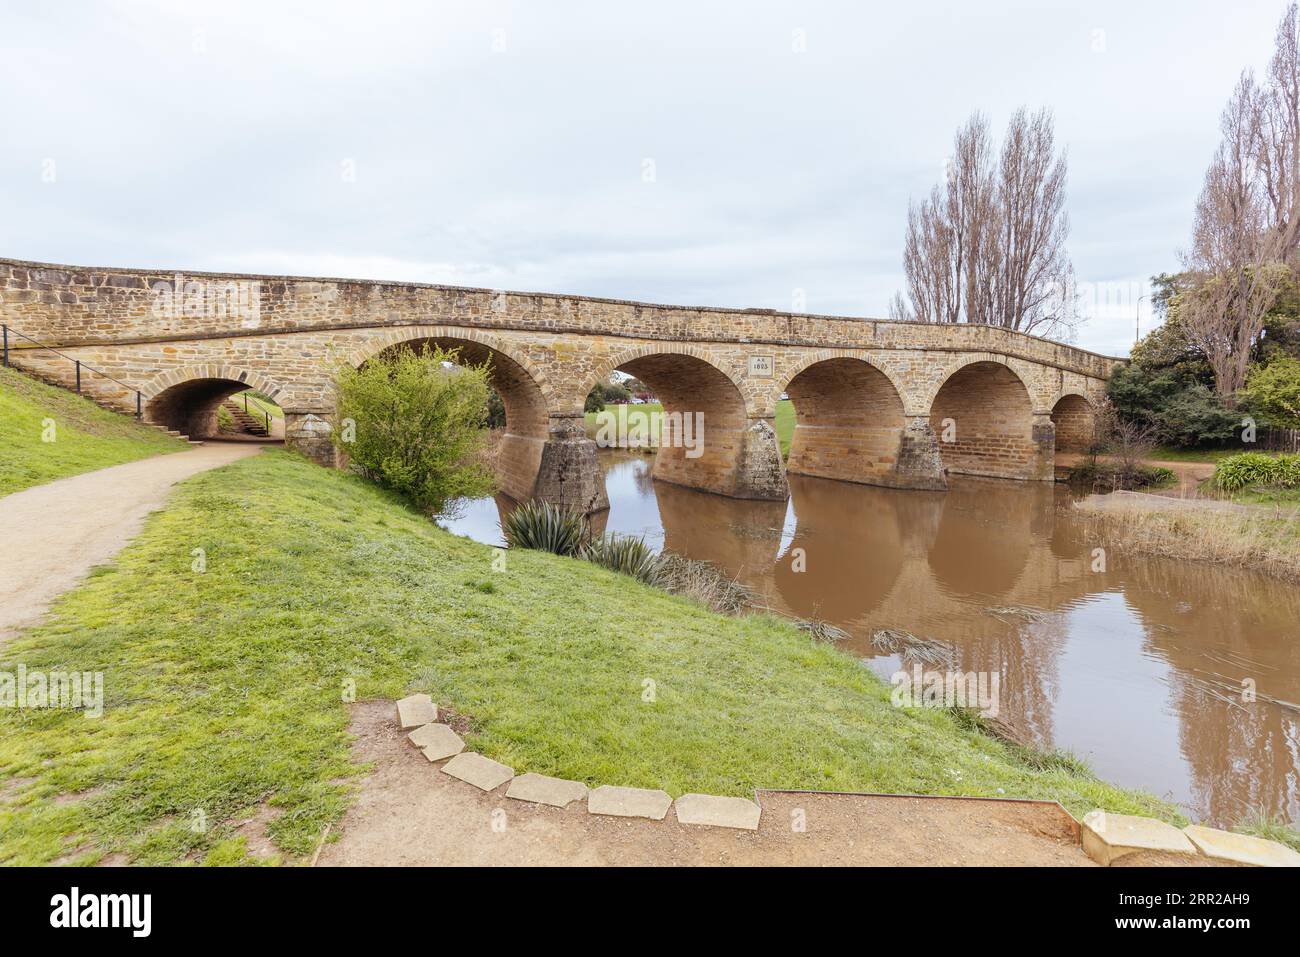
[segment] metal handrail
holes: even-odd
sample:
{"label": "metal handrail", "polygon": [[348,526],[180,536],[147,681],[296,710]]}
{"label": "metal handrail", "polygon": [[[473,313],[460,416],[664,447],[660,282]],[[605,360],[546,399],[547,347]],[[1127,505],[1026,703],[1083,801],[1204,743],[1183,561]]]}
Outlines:
{"label": "metal handrail", "polygon": [[[268,437],[271,436],[271,417],[269,412],[258,401],[258,409],[265,421],[265,427]],[[245,390],[242,394],[244,413],[251,415],[248,403],[248,395],[250,390]]]}
{"label": "metal handrail", "polygon": [[83,368],[115,383],[134,393],[136,398],[135,418],[142,418],[142,393],[132,386],[91,366],[84,364],[81,360],[63,353],[13,328],[7,324],[0,324],[0,337],[3,343],[3,367],[9,368],[9,337],[10,333],[33,344],[42,350],[52,353],[73,362],[75,367],[75,392],[81,394],[81,373]]}

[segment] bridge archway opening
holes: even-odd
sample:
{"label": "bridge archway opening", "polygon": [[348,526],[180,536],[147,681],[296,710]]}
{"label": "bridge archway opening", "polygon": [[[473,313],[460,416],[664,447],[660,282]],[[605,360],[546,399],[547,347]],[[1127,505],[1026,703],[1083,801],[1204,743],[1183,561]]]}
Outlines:
{"label": "bridge archway opening", "polygon": [[177,431],[193,439],[251,439],[280,440],[284,436],[282,413],[274,401],[250,388],[248,383],[237,379],[217,377],[197,377],[169,386],[147,401],[143,410],[145,421]]}
{"label": "bridge archway opening", "polygon": [[818,361],[799,372],[784,389],[794,407],[796,422],[787,462],[788,472],[869,484],[893,484],[905,424],[904,407],[897,389],[883,371],[862,360],[845,356]]}
{"label": "bridge archway opening", "polygon": [[1028,391],[1018,376],[1003,363],[980,360],[962,367],[948,377],[936,394],[931,410],[931,426],[936,436],[944,468],[948,473],[1023,479],[1032,477],[1037,449],[1034,443],[1032,405]]}
{"label": "bridge archway opening", "polygon": [[1084,397],[1076,394],[1069,394],[1062,397],[1052,410],[1051,417],[1054,426],[1056,451],[1061,452],[1086,453],[1095,442],[1095,411],[1091,403]]}
{"label": "bridge archway opening", "polygon": [[[619,364],[615,370],[632,376],[646,385],[658,400],[663,411],[645,410],[641,406],[607,407],[605,416],[598,419],[596,441],[603,446],[622,444],[624,439],[647,431],[659,442],[653,472],[655,478],[680,485],[725,494],[736,493],[738,463],[743,452],[747,419],[745,401],[738,387],[725,373],[704,359],[684,353],[652,353]],[[626,432],[620,422],[628,422]]]}
{"label": "bridge archway opening", "polygon": [[407,349],[418,354],[437,348],[456,354],[452,362],[458,365],[487,365],[489,382],[500,403],[498,412],[503,420],[495,423],[492,458],[501,491],[520,502],[533,496],[549,425],[548,405],[541,387],[530,372],[520,362],[497,349],[473,339],[445,336],[410,339],[388,347],[376,355],[384,357]]}

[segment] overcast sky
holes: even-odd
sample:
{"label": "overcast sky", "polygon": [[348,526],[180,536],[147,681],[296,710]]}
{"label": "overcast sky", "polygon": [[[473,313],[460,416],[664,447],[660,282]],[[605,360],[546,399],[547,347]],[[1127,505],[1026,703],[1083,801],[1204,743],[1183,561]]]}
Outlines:
{"label": "overcast sky", "polygon": [[940,178],[953,132],[974,109],[986,111],[998,133],[1017,104],[1052,107],[1069,159],[1070,252],[1097,314],[1077,336],[1083,347],[1123,355],[1132,342],[1136,299],[1149,275],[1176,268],[1223,105],[1241,69],[1266,65],[1283,2],[952,2],[862,3],[692,2],[247,3],[8,3],[0,17],[0,256],[79,264],[284,273],[435,282],[671,302],[881,317],[902,284],[901,249],[909,197],[921,197]]}

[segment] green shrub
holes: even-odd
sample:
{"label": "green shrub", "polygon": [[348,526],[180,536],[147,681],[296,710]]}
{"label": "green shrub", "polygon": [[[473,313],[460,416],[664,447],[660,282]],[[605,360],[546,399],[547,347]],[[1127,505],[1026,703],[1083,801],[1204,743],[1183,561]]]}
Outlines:
{"label": "green shrub", "polygon": [[1144,470],[1143,487],[1160,488],[1177,483],[1177,477],[1175,472],[1163,466],[1156,466]]}
{"label": "green shrub", "polygon": [[489,495],[494,487],[491,471],[482,459],[488,438],[486,426],[489,366],[456,365],[459,353],[432,347],[419,352],[404,348],[371,359],[358,369],[344,366],[336,374],[337,418],[330,436],[354,469],[375,482],[409,497],[420,507],[436,514],[444,511],[453,498]]}
{"label": "green shrub", "polygon": [[1300,454],[1281,455],[1277,459],[1277,473],[1273,483],[1283,488],[1293,488],[1300,487]]}
{"label": "green shrub", "polygon": [[533,549],[571,557],[579,555],[587,543],[589,528],[586,517],[578,510],[534,500],[519,505],[507,515],[501,526],[507,544],[512,547]]}
{"label": "green shrub", "polygon": [[643,538],[610,534],[590,541],[582,550],[581,557],[611,570],[628,575],[648,584],[656,584],[658,577],[658,558]]}
{"label": "green shrub", "polygon": [[1204,385],[1197,383],[1186,387],[1168,397],[1155,411],[1154,419],[1160,439],[1167,444],[1183,447],[1221,445],[1235,439],[1241,426],[1241,416],[1238,411],[1227,408],[1215,393]]}
{"label": "green shrub", "polygon": [[1206,384],[1198,379],[1195,370],[1189,367],[1151,368],[1136,363],[1114,372],[1108,383],[1108,396],[1120,417],[1126,421],[1149,423],[1155,427],[1157,440],[1162,444],[1178,447],[1188,447],[1221,445],[1236,439],[1241,420],[1240,413],[1227,407]]}
{"label": "green shrub", "polygon": [[1257,485],[1290,488],[1300,487],[1300,454],[1272,456],[1259,452],[1247,452],[1222,459],[1216,467],[1214,478],[1215,484],[1224,491],[1233,492]]}

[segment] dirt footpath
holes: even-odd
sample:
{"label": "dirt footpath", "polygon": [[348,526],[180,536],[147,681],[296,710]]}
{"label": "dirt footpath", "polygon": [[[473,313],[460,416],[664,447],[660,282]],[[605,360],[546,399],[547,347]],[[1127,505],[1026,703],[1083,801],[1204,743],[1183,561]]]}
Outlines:
{"label": "dirt footpath", "polygon": [[762,820],[756,832],[679,825],[672,810],[661,822],[594,816],[579,801],[562,810],[504,798],[505,786],[487,794],[442,773],[409,744],[394,722],[394,703],[385,701],[353,706],[354,758],[376,766],[360,783],[355,802],[320,854],[318,865],[1018,865],[1093,866],[1078,845],[1067,816],[1057,808],[1038,804],[760,791]]}
{"label": "dirt footpath", "polygon": [[[1177,484],[1149,493],[1166,497],[1187,498],[1199,498],[1199,485],[1214,475],[1215,464],[1211,462],[1144,460],[1142,464],[1151,467],[1163,467],[1173,472],[1177,479]],[[1055,460],[1056,467],[1073,468],[1084,462],[1089,456],[1075,453],[1057,453]],[[1101,461],[1115,461],[1111,456],[1100,456]]]}
{"label": "dirt footpath", "polygon": [[0,498],[0,522],[4,530],[4,548],[0,550],[0,644],[36,622],[59,595],[76,585],[94,566],[106,562],[140,532],[147,514],[163,506],[172,485],[196,474],[257,453],[263,445],[211,442],[187,451],[165,454],[50,482]]}

